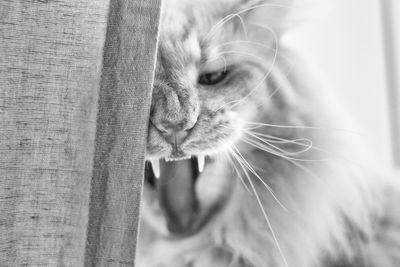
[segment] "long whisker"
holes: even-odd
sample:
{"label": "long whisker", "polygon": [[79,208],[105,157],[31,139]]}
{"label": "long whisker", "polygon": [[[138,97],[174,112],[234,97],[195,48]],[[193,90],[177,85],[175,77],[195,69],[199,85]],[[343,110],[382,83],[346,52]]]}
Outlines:
{"label": "long whisker", "polygon": [[[247,44],[249,45],[258,46],[267,50],[271,50],[273,51],[276,49],[274,48],[266,45],[259,42],[250,41],[246,40],[238,40],[234,41],[231,41],[222,43],[216,46],[216,48],[222,47],[230,45],[239,44]],[[270,95],[269,94],[268,99],[270,99],[282,88],[282,84],[280,82],[280,85],[272,91]],[[289,62],[289,60],[286,56],[280,55],[279,56],[279,57],[284,59]],[[292,67],[292,63],[291,66],[289,70],[287,71],[286,76],[289,74],[293,66]],[[258,24],[252,24],[250,25],[261,26]]]}
{"label": "long whisker", "polygon": [[250,129],[254,129],[264,127],[282,128],[295,129],[309,129],[316,130],[333,131],[337,131],[344,132],[361,136],[363,136],[363,134],[359,132],[347,129],[338,128],[330,127],[317,126],[313,126],[287,125],[282,125],[265,123],[257,122],[244,122],[244,123],[249,125],[253,128]]}
{"label": "long whisker", "polygon": [[226,106],[237,103],[237,101],[240,101],[238,100],[233,100],[225,103],[214,111],[214,113],[218,112],[218,111]]}
{"label": "long whisker", "polygon": [[[237,51],[233,50],[231,51],[223,51],[218,54],[218,56],[226,54],[237,54],[241,55],[248,56],[256,58],[261,61],[265,61],[265,59],[259,56],[255,55],[251,53],[241,51]],[[214,61],[214,59],[210,59],[210,61]]]}
{"label": "long whisker", "polygon": [[[264,29],[268,29],[271,33],[273,36],[275,41],[275,45],[276,49],[275,49],[272,61],[271,66],[267,72],[262,78],[258,84],[248,93],[243,97],[240,99],[231,101],[226,103],[220,107],[216,110],[213,112],[216,112],[222,108],[228,105],[232,105],[231,108],[232,108],[237,105],[244,101],[249,97],[262,85],[272,72],[274,68],[274,66],[277,60],[278,54],[279,49],[278,38],[275,32],[271,29],[265,26]],[[260,59],[261,60],[265,60],[261,58],[250,53],[243,52],[239,51],[226,51],[220,53],[226,53],[224,54],[230,53],[234,53],[248,55],[256,57]],[[275,94],[276,92],[272,93]]]}
{"label": "long whisker", "polygon": [[302,149],[303,150],[293,152],[287,151],[277,146],[272,144],[268,141],[257,136],[257,135],[250,133],[252,132],[247,131],[246,133],[254,138],[255,138],[265,144],[287,155],[296,155],[307,152],[308,151],[313,147],[311,139],[309,145]]}
{"label": "long whisker", "polygon": [[262,85],[272,72],[276,63],[279,49],[279,45],[278,38],[275,32],[270,28],[266,26],[262,28],[268,30],[273,36],[275,44],[275,50],[272,61],[271,66],[267,73],[263,76],[260,82],[247,94],[242,98],[235,103],[231,108],[232,108],[236,105],[244,101],[249,97]]}
{"label": "long whisker", "polygon": [[226,156],[226,157],[231,164],[231,165],[237,174],[240,180],[247,192],[251,195],[253,195],[249,187],[248,187],[240,173],[240,172],[237,168],[231,156],[228,152],[224,152],[223,155]]}
{"label": "long whisker", "polygon": [[[277,143],[291,143],[304,146],[309,146],[313,144],[312,140],[305,138],[287,139],[280,137],[267,134],[259,133],[261,132],[251,131],[263,127],[263,125],[255,125],[257,126],[243,128],[242,130],[246,133],[249,133],[255,135],[259,137],[264,137],[268,139],[268,142]],[[220,125],[223,127],[233,130],[236,128],[225,125]],[[286,128],[291,128],[291,126],[283,126]],[[303,141],[305,142],[303,144],[302,140]],[[315,148],[315,146],[312,147]]]}
{"label": "long whisker", "polygon": [[[323,149],[313,146],[313,141],[307,138],[287,139],[275,136],[252,131],[251,130],[259,128],[263,126],[255,126],[253,127],[241,129],[247,134],[254,135],[258,137],[263,137],[267,138],[269,143],[281,143],[283,144],[288,143],[292,143],[298,145],[307,147],[312,146],[312,148],[317,148],[318,150],[326,152]],[[221,125],[221,127],[227,128],[232,130],[236,129],[234,127],[230,127],[226,125]],[[305,142],[303,144],[302,140],[303,141]]]}
{"label": "long whisker", "polygon": [[236,152],[235,154],[239,156],[242,160],[243,163],[254,176],[265,186],[270,193],[274,199],[278,204],[280,206],[287,212],[288,211],[287,209],[280,201],[275,195],[272,189],[259,175],[248,162],[243,156],[234,144],[232,144],[232,147],[235,152]]}
{"label": "long whisker", "polygon": [[[269,135],[265,134],[258,133],[254,133],[254,134],[259,136],[268,138],[268,142],[287,143],[292,143],[301,146],[305,147],[309,147],[311,143],[302,143],[301,141],[311,142],[311,140],[304,138],[290,140]],[[309,149],[312,150],[317,151],[330,156],[329,160],[334,159],[342,160],[345,162],[359,166],[363,165],[343,155],[333,152],[335,151],[330,151],[314,145],[312,143],[312,147]],[[272,138],[277,140],[279,141],[276,141],[269,139],[270,138]],[[326,160],[322,160],[320,161],[325,161],[329,159],[324,159]],[[299,161],[301,160],[296,160]]]}
{"label": "long whisker", "polygon": [[262,143],[258,142],[257,140],[253,140],[243,137],[243,142],[244,142],[252,146],[261,150],[269,153],[278,157],[280,157],[289,160],[304,162],[325,162],[329,160],[327,159],[308,159],[296,158],[284,155],[275,150],[271,147],[268,147]]}
{"label": "long whisker", "polygon": [[[283,158],[291,162],[295,161],[300,162],[298,161],[309,162],[325,162],[329,160],[335,159],[342,160],[345,162],[359,166],[364,166],[359,162],[355,161],[345,156],[323,148],[314,145],[312,141],[308,138],[288,139],[252,131],[251,130],[259,128],[263,126],[254,126],[254,127],[242,129],[246,135],[249,131],[250,132],[260,137],[266,138],[269,140],[265,140],[269,143],[290,143],[306,147],[312,146],[310,149],[323,153],[330,156],[328,159],[314,160],[309,160],[290,158],[286,156],[280,154],[267,147],[259,142],[257,144],[256,140],[250,140],[251,144],[246,143],[261,150],[275,155]],[[221,126],[230,129],[236,129],[225,125]],[[314,127],[314,129],[321,129],[326,130],[322,127]],[[349,132],[353,134],[358,134],[353,132]],[[335,129],[340,131],[343,129]],[[260,145],[262,147],[256,147]]]}
{"label": "long whisker", "polygon": [[216,61],[220,59],[223,61],[224,65],[224,72],[228,71],[227,70],[227,63],[226,59],[223,55],[219,54],[220,55],[217,55],[213,58],[207,61],[210,61],[208,62]]}
{"label": "long whisker", "polygon": [[[308,168],[299,162],[291,159],[292,158],[280,156],[297,167],[301,169],[313,177],[317,179],[319,179],[319,177],[313,172]],[[323,149],[313,146],[313,148],[322,152],[329,153],[329,152]],[[279,140],[286,141],[286,140],[286,139],[274,136],[269,136],[272,138],[278,139]],[[267,153],[274,153],[271,150],[265,147],[261,150],[265,151],[264,148],[265,148]],[[288,142],[292,142],[296,139],[292,140],[287,140]],[[226,128],[230,128],[233,129],[232,127],[225,126]],[[297,143],[301,145],[305,145],[307,144]],[[312,141],[306,138],[303,138],[303,139]],[[249,145],[254,146],[253,144],[249,144]],[[353,161],[349,160],[347,160],[351,162]],[[298,140],[302,140],[301,138]],[[280,155],[275,155],[278,156]]]}
{"label": "long whisker", "polygon": [[239,15],[242,13],[234,13],[228,15],[216,23],[205,36],[202,42],[208,41],[217,31],[217,30],[223,26],[227,23],[234,18],[238,18],[239,19],[242,26],[243,31],[247,39],[247,31],[243,18]]}
{"label": "long whisker", "polygon": [[[305,138],[291,139],[286,139],[275,136],[250,131],[246,129],[243,129],[244,133],[258,140],[246,139],[247,141],[256,143],[257,145],[261,143],[258,143],[257,140],[274,149],[275,149],[287,155],[294,155],[304,153],[312,149],[313,150],[319,151],[324,153],[329,154],[327,150],[314,146],[312,140]],[[287,143],[293,144],[304,147],[304,149],[297,151],[293,152],[287,151],[281,148],[274,145],[274,143],[279,144],[289,144]],[[270,150],[265,146],[262,147],[266,149],[271,153],[275,150]],[[233,129],[232,127],[224,126],[224,127],[229,129]],[[255,144],[251,144],[252,146]]]}
{"label": "long whisker", "polygon": [[[268,77],[272,71],[272,70],[277,58],[277,49],[272,60],[271,68],[268,71],[262,78],[260,82],[247,94],[242,98],[238,100],[233,100],[223,104],[223,105],[214,111],[214,113],[218,112],[221,109],[228,105],[232,105],[231,108],[232,108],[238,104],[245,100],[253,94],[265,81]],[[221,52],[226,54],[229,53],[235,53],[257,57],[258,59],[263,60],[262,58],[252,54],[239,51],[228,51],[224,52]],[[273,96],[280,88],[277,88],[270,96],[269,98]]]}
{"label": "long whisker", "polygon": [[261,43],[252,41],[244,40],[238,40],[236,41],[231,41],[222,43],[214,47],[217,48],[218,48],[230,45],[237,44],[248,44],[258,46],[268,50],[274,51],[276,49],[274,48]]}
{"label": "long whisker", "polygon": [[274,231],[271,223],[267,214],[260,198],[253,183],[250,178],[249,174],[248,174],[246,169],[243,164],[243,163],[236,153],[232,150],[231,151],[231,152],[234,157],[238,162],[245,173],[248,180],[256,198],[258,204],[262,212],[264,218],[267,223],[269,229],[279,253],[286,266],[289,267],[285,256],[282,249],[281,248],[277,238]]}
{"label": "long whisker", "polygon": [[[269,143],[270,142],[279,143],[291,143],[301,145],[308,146],[313,143],[310,139],[306,138],[287,139],[271,135],[262,133],[245,130],[246,131],[258,136],[268,138]],[[303,140],[304,142],[304,143],[302,142]]]}
{"label": "long whisker", "polygon": [[245,23],[243,19],[240,15],[241,14],[236,14],[236,18],[237,16],[240,21],[244,35],[245,35],[245,39],[247,40],[248,39],[248,35],[247,30]]}
{"label": "long whisker", "polygon": [[[328,154],[332,154],[326,150],[319,147],[313,145],[313,143],[310,139],[306,138],[290,139],[281,138],[276,136],[269,135],[256,132],[251,132],[253,134],[260,137],[267,138],[269,143],[280,143],[285,144],[289,143],[294,144],[308,148],[309,146],[310,148],[310,149],[314,150]],[[246,133],[250,132],[245,130]]]}
{"label": "long whisker", "polygon": [[298,129],[318,129],[323,130],[327,128],[322,127],[312,126],[308,126],[290,125],[282,125],[265,123],[255,122],[244,122],[249,125],[253,125],[261,127],[265,126],[268,127],[281,128]]}
{"label": "long whisker", "polygon": [[220,28],[232,19],[244,13],[258,8],[267,7],[271,7],[284,8],[288,9],[291,7],[282,5],[274,4],[259,4],[261,5],[257,5],[250,7],[246,8],[240,11],[235,13],[229,14],[216,23],[205,36],[204,39],[204,41],[208,41],[217,31]]}
{"label": "long whisker", "polygon": [[267,138],[267,140],[269,143],[280,144],[294,144],[299,146],[310,147],[310,145],[313,150],[315,147],[310,139],[306,138],[288,139],[280,138],[272,136],[269,137],[268,135],[260,135],[257,133],[253,133],[254,135],[264,137],[262,138]]}

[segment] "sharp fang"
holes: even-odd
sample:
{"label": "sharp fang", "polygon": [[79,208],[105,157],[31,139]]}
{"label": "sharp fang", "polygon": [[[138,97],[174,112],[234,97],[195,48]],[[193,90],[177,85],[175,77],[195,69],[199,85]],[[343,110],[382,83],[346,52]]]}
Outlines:
{"label": "sharp fang", "polygon": [[159,160],[157,159],[150,159],[150,160],[152,167],[153,172],[156,178],[160,178],[160,167]]}
{"label": "sharp fang", "polygon": [[201,155],[202,156],[197,156],[198,170],[200,172],[202,172],[204,170],[205,158],[205,157]]}

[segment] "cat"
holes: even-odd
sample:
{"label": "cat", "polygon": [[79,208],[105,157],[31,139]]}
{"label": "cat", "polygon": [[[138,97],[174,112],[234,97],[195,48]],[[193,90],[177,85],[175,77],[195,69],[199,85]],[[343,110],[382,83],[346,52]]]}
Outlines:
{"label": "cat", "polygon": [[282,37],[293,24],[292,14],[295,9],[293,0],[218,0],[165,0],[163,4],[146,154],[146,169],[136,267],[250,267],[375,266],[400,266],[400,225],[399,188],[389,174],[377,171],[363,144],[359,144],[360,135],[352,131],[355,126],[331,95],[312,77],[303,61],[280,43]]}

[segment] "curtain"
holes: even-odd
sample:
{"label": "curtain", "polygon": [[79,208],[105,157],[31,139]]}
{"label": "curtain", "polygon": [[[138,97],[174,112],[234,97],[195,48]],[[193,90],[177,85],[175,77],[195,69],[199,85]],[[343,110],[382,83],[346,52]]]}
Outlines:
{"label": "curtain", "polygon": [[144,154],[153,78],[161,0],[99,0],[93,1],[69,0],[1,0],[0,5],[0,266],[134,266],[141,190],[144,168]]}

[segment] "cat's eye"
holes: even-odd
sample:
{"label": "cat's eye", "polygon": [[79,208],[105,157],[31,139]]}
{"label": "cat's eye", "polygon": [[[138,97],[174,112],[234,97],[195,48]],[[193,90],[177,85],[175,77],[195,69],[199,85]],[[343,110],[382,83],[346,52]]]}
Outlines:
{"label": "cat's eye", "polygon": [[199,76],[198,83],[202,85],[206,85],[210,86],[211,85],[215,85],[223,81],[228,76],[229,72],[228,70],[222,70],[224,71],[220,71],[204,73]]}

